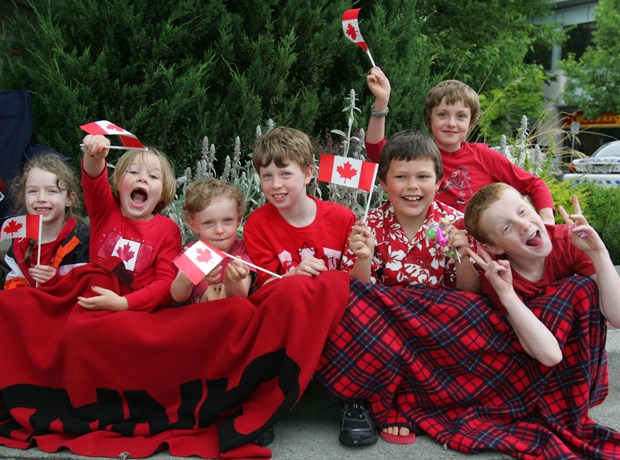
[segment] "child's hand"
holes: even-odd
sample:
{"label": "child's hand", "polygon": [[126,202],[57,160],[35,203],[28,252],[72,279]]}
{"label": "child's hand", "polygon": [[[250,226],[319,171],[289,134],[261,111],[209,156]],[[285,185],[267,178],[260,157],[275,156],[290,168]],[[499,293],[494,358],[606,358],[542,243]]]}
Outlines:
{"label": "child's hand", "polygon": [[113,291],[101,287],[93,286],[91,290],[100,295],[91,297],[78,297],[78,304],[84,308],[91,310],[101,310],[120,311],[124,311],[128,309],[128,304],[126,298],[118,295]]}
{"label": "child's hand", "polygon": [[210,284],[219,283],[221,282],[221,276],[222,266],[218,264],[215,268],[204,277],[204,280],[209,282]]}
{"label": "child's hand", "polygon": [[447,238],[447,243],[446,247],[455,251],[461,256],[465,256],[467,253],[467,249],[469,246],[469,240],[465,232],[465,231],[459,229],[451,224],[447,224],[443,231]]}
{"label": "child's hand", "polygon": [[105,159],[109,152],[110,140],[102,135],[86,135],[83,140],[84,147],[85,157],[89,158],[100,159]]}
{"label": "child's hand", "polygon": [[225,280],[231,283],[236,283],[244,279],[249,275],[250,271],[248,266],[240,261],[236,260],[232,260],[227,266],[225,272]]}
{"label": "child's hand", "polygon": [[51,266],[43,265],[36,265],[36,266],[29,268],[28,272],[31,277],[37,282],[41,284],[45,283],[54,277],[57,272],[56,268]]}
{"label": "child's hand", "polygon": [[293,273],[313,277],[318,275],[322,272],[328,270],[323,260],[315,258],[313,255],[302,260],[299,264],[295,269]]}
{"label": "child's hand", "polygon": [[501,299],[503,295],[513,292],[512,276],[510,264],[507,260],[493,260],[491,256],[479,245],[478,250],[480,253],[481,257],[468,247],[467,252],[469,255],[484,271],[485,276]]}
{"label": "child's hand", "polygon": [[376,66],[372,68],[367,76],[367,83],[368,87],[377,100],[384,100],[389,101],[391,90],[391,86],[389,81],[385,75],[380,68]]}
{"label": "child's hand", "polygon": [[560,205],[558,209],[565,223],[569,225],[569,233],[573,244],[579,249],[587,253],[595,251],[606,250],[605,246],[599,235],[587,222],[585,218],[582,214],[579,201],[576,195],[572,195],[572,201],[574,213],[569,216],[565,209]]}
{"label": "child's hand", "polygon": [[375,239],[374,234],[369,230],[366,224],[363,220],[359,220],[355,224],[349,236],[349,247],[354,254],[358,259],[365,260],[370,258],[374,255]]}

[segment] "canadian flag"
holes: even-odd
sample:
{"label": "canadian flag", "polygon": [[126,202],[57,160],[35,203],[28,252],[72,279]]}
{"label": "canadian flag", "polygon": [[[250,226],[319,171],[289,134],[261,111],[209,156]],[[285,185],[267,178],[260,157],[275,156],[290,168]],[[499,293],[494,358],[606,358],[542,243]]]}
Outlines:
{"label": "canadian flag", "polygon": [[371,191],[373,187],[376,176],[377,164],[347,157],[321,154],[319,160],[319,169],[318,180],[355,188],[367,191]]}
{"label": "canadian flag", "polygon": [[135,135],[113,123],[106,120],[102,120],[85,124],[80,126],[81,129],[91,135],[118,135],[123,145],[123,146],[131,148],[144,148],[143,144],[138,139]]}
{"label": "canadian flag", "polygon": [[0,240],[19,238],[28,238],[38,240],[41,232],[42,220],[40,215],[34,214],[29,214],[27,215],[19,216],[8,218],[2,225],[0,232]]}
{"label": "canadian flag", "polygon": [[360,8],[355,9],[351,9],[347,10],[343,13],[342,20],[342,26],[345,36],[354,43],[355,43],[359,46],[366,51],[368,51],[368,47],[363,38],[359,29],[358,16]]}
{"label": "canadian flag", "polygon": [[177,268],[187,276],[195,286],[218,265],[227,255],[217,249],[212,247],[201,241],[198,241],[190,247],[173,261]]}

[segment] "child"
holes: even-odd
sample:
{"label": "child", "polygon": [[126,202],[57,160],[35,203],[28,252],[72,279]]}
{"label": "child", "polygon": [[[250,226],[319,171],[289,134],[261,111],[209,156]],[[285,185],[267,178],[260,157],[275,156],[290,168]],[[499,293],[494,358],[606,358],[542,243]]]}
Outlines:
{"label": "child", "polygon": [[[215,178],[208,178],[194,181],[187,187],[184,209],[184,217],[193,232],[204,242],[226,253],[251,262],[241,238],[237,237],[237,230],[245,211],[245,202],[239,188]],[[239,261],[227,258],[196,286],[180,270],[171,286],[171,293],[174,300],[179,303],[188,301],[195,303],[237,296],[247,297],[251,283],[250,271],[247,265]]]}
{"label": "child", "polygon": [[[352,211],[342,205],[317,199],[306,194],[306,186],[313,177],[314,149],[307,135],[300,131],[286,127],[275,127],[256,140],[253,156],[253,164],[260,178],[262,190],[268,203],[250,214],[244,226],[244,239],[247,250],[254,263],[270,271],[287,276],[295,274],[314,277],[326,270],[338,269],[349,232],[356,220]],[[344,404],[339,441],[346,445],[368,445],[377,441],[378,435],[366,408],[355,402]],[[260,272],[257,282],[259,286],[272,279]]]}
{"label": "child", "polygon": [[[527,353],[546,366],[554,366],[563,359],[560,345],[553,334],[533,313],[524,303],[536,296],[544,287],[575,274],[591,277],[599,287],[601,311],[612,326],[620,328],[620,278],[601,239],[582,214],[577,197],[573,197],[574,214],[570,215],[560,206],[559,210],[566,224],[553,226],[544,224],[541,218],[519,192],[507,184],[497,183],[486,186],[474,194],[467,205],[465,214],[466,228],[481,244],[480,252],[482,257],[471,254],[484,270],[485,276],[482,280],[483,292],[489,296],[499,311],[507,316],[521,344]],[[490,254],[502,257],[494,261]]]}
{"label": "child", "polygon": [[[354,213],[342,205],[323,201],[306,194],[306,185],[312,180],[314,149],[307,135],[295,129],[284,127],[277,127],[257,139],[253,155],[253,164],[260,178],[262,190],[268,203],[250,214],[244,227],[244,239],[247,250],[254,263],[270,271],[287,276],[295,274],[314,276],[328,269],[338,269],[348,234],[355,221]],[[269,276],[262,272],[258,273],[258,286],[269,280]]]}
{"label": "child", "polygon": [[115,311],[132,310],[150,310],[171,305],[170,286],[177,273],[172,261],[181,250],[181,239],[179,227],[170,219],[158,213],[173,200],[176,189],[175,179],[171,164],[164,154],[155,149],[126,151],[117,162],[110,183],[108,183],[107,164],[110,142],[106,137],[87,135],[84,139],[84,155],[82,163],[82,181],[85,202],[91,225],[90,261],[97,262],[111,256],[118,256],[123,262],[125,267],[133,276],[131,287],[135,290],[123,296],[109,290],[95,286],[91,289],[98,295],[89,298],[79,297],[79,303],[82,307],[94,310],[103,309]]}
{"label": "child", "polygon": [[[468,238],[460,228],[464,226],[462,213],[434,199],[443,175],[441,157],[437,147],[430,138],[418,131],[404,131],[389,137],[380,157],[378,175],[380,183],[389,200],[368,214],[367,222],[357,221],[349,239],[349,246],[343,258],[342,269],[362,281],[389,285],[400,285],[423,284],[431,287],[446,286],[475,292],[479,290],[478,274],[467,257]],[[384,427],[380,436],[388,442],[411,443],[415,438],[407,426]],[[443,232],[448,242],[442,249],[437,240],[428,236],[429,230],[435,230],[443,222]],[[458,251],[461,260],[455,260],[456,251],[451,258],[445,253],[449,250]]]}
{"label": "child", "polygon": [[[76,176],[72,169],[56,153],[42,153],[25,163],[22,173],[11,182],[11,189],[18,213],[39,214],[42,218],[42,233],[40,241],[29,240],[25,238],[13,240],[5,259],[11,271],[7,273],[4,289],[11,289],[22,286],[50,285],[72,269],[89,262],[88,255],[90,232],[87,225],[76,216],[81,206],[78,194],[79,184]],[[39,250],[41,264],[37,265]]]}
{"label": "child", "polygon": [[[505,157],[485,144],[464,142],[480,116],[480,106],[478,94],[466,84],[456,80],[446,80],[433,87],[424,100],[424,116],[426,124],[440,150],[445,174],[445,178],[437,193],[437,200],[449,205],[462,212],[470,196],[483,186],[495,182],[504,182],[512,185],[521,193],[530,198],[544,222],[548,224],[554,224],[553,201],[550,191],[544,181],[513,164]],[[369,158],[378,162],[385,140],[385,122],[391,90],[390,82],[379,67],[373,67],[367,77],[368,86],[375,98],[366,135],[366,147]]]}

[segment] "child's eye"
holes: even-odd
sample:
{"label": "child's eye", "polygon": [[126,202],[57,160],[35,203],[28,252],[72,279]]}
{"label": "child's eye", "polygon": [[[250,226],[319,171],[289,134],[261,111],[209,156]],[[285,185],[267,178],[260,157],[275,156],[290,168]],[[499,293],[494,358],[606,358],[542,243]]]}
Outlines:
{"label": "child's eye", "polygon": [[511,227],[510,225],[507,225],[503,227],[502,232],[505,234],[509,232]]}
{"label": "child's eye", "polygon": [[231,218],[227,218],[223,221],[227,224],[229,224],[233,223],[233,219]]}
{"label": "child's eye", "polygon": [[270,175],[272,174],[263,174],[265,175],[261,175],[261,180],[270,180],[272,176]]}
{"label": "child's eye", "polygon": [[149,178],[153,180],[158,180],[159,178],[159,176],[152,174],[148,176],[150,177]]}

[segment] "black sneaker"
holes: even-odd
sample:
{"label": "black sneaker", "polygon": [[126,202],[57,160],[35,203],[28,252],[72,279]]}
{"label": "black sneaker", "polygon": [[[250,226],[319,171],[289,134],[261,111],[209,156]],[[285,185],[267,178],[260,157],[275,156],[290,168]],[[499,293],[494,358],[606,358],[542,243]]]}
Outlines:
{"label": "black sneaker", "polygon": [[366,446],[376,443],[378,439],[378,432],[371,419],[368,411],[361,401],[345,402],[341,415],[341,426],[339,440],[342,445],[349,446]]}
{"label": "black sneaker", "polygon": [[252,441],[255,444],[262,447],[268,446],[270,444],[274,441],[275,437],[274,429],[273,428],[269,428],[268,430],[262,433],[256,438]]}

